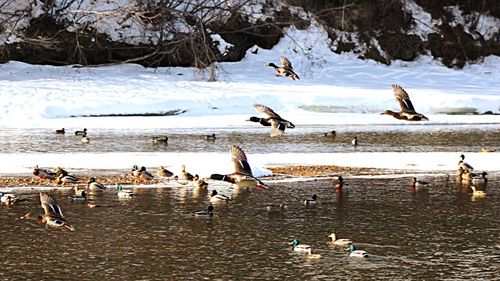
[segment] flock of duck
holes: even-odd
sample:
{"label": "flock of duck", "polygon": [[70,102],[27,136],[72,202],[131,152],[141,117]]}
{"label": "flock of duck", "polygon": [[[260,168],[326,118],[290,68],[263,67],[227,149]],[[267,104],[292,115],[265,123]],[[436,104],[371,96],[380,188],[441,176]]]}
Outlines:
{"label": "flock of duck", "polygon": [[[187,183],[192,182],[196,188],[207,190],[208,184],[205,180],[213,180],[224,181],[242,187],[267,188],[267,185],[253,175],[246,155],[242,148],[233,144],[230,149],[234,172],[229,174],[212,174],[204,179],[187,172],[184,164],[180,174],[176,175],[162,166],[158,167],[156,174],[156,178],[171,179]],[[77,185],[81,180],[58,166],[52,171],[35,166],[33,174],[40,181],[54,181],[56,185],[75,184],[74,190],[75,194],[68,198],[75,201],[85,201],[87,191],[96,192],[101,192],[107,189],[105,185],[98,182],[93,176],[88,180],[84,189],[80,189]],[[56,227],[73,231],[74,229],[67,221],[55,199],[46,192],[40,192],[39,196],[41,205],[44,211],[42,215],[27,213],[21,219],[34,220],[47,227]],[[283,118],[272,109],[262,104],[254,104],[255,109],[264,115],[264,117],[251,116],[247,121],[258,123],[266,127],[271,127],[270,137],[282,136],[287,128],[292,129],[296,127],[293,123]],[[400,108],[399,112],[387,110],[380,114],[390,115],[399,120],[414,121],[426,121],[430,119],[416,111],[407,92],[398,85],[392,85],[392,91]],[[478,174],[473,172],[473,167],[464,161],[465,156],[461,154],[461,159],[458,164],[456,180],[471,187],[474,196],[485,196],[484,192],[476,189],[476,185],[483,185],[487,183],[486,172]],[[213,189],[210,198],[210,203],[205,210],[196,211],[191,213],[192,216],[209,218],[213,216],[214,207],[211,203],[231,201],[231,199]],[[350,239],[337,239],[336,235],[333,233],[328,236],[334,245],[346,247],[351,257],[368,257],[368,253],[362,250],[358,250]],[[281,67],[271,63],[267,64],[276,70],[278,77],[289,77],[293,80],[299,80],[298,76],[294,71],[291,63],[286,57],[281,57]],[[144,167],[134,165],[129,173],[135,182],[147,183],[152,181],[155,176]],[[295,251],[305,253],[307,258],[320,258],[319,254],[313,254],[311,246],[302,243],[296,239],[290,243]],[[133,191],[124,189],[121,184],[116,183],[117,196],[121,198],[129,198],[135,195]],[[430,186],[430,182],[425,181],[414,178],[412,183],[413,191],[426,189]],[[0,192],[1,203],[12,204],[19,200],[15,194],[5,194]],[[90,143],[86,128],[82,130],[73,132],[77,136],[81,136],[82,143]],[[341,176],[335,179],[335,190],[341,192],[346,184]],[[315,194],[303,201],[305,206],[315,205],[317,201],[317,195]],[[168,142],[168,136],[154,138],[153,142]],[[336,131],[324,133],[325,137],[336,137]],[[216,140],[215,134],[205,136],[207,140]],[[56,130],[56,134],[66,134],[65,129]],[[283,211],[286,207],[286,203],[281,203],[278,208]],[[355,137],[352,141],[352,145],[356,146],[359,140]],[[266,210],[271,211],[272,206],[268,206]],[[88,204],[89,208],[97,205]]]}

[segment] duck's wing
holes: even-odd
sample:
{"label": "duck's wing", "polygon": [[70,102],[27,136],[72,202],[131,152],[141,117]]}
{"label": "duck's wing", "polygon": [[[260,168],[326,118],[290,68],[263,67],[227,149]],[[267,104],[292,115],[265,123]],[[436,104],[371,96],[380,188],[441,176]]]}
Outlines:
{"label": "duck's wing", "polygon": [[408,94],[403,88],[396,84],[392,84],[392,88],[394,95],[400,106],[400,108],[402,112],[412,113],[416,113],[416,112]]}
{"label": "duck's wing", "polygon": [[262,113],[271,118],[277,118],[281,119],[281,117],[270,108],[261,104],[255,104],[254,106],[257,110],[258,111]]}
{"label": "duck's wing", "polygon": [[271,132],[270,136],[272,137],[281,136],[284,134],[286,126],[286,124],[282,122],[275,119],[272,119],[270,120],[271,124]]}
{"label": "duck's wing", "polygon": [[293,68],[292,64],[286,57],[282,56],[280,57],[280,61],[283,66],[283,67],[293,70]]}
{"label": "duck's wing", "polygon": [[244,175],[252,176],[252,171],[247,159],[245,152],[238,146],[236,145],[232,145],[231,150],[232,159],[236,173]]}
{"label": "duck's wing", "polygon": [[63,219],[64,217],[61,209],[58,205],[55,199],[49,194],[45,192],[41,192],[40,195],[40,199],[41,205],[44,210],[46,215]]}

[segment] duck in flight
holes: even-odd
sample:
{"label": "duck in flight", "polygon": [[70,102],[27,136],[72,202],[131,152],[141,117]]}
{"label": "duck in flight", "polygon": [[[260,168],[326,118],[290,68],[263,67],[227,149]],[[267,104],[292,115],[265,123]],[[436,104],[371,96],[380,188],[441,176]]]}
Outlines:
{"label": "duck in flight", "polygon": [[255,104],[254,107],[260,112],[267,116],[263,118],[253,116],[246,121],[257,122],[264,126],[271,126],[271,137],[280,136],[284,134],[286,128],[295,128],[295,125],[289,121],[282,118],[275,112],[270,108],[266,106],[259,104]]}
{"label": "duck in flight", "polygon": [[294,71],[292,64],[286,57],[282,56],[280,58],[280,62],[283,66],[277,66],[276,64],[272,63],[266,65],[275,69],[277,73],[276,76],[279,77],[289,77],[293,80],[301,80],[298,76]]}
{"label": "duck in flight", "polygon": [[407,92],[401,87],[393,83],[392,88],[394,95],[400,106],[400,112],[394,112],[390,110],[386,110],[385,112],[381,113],[381,115],[390,115],[397,119],[401,120],[412,121],[428,121],[428,118],[422,114],[416,112],[414,107]]}

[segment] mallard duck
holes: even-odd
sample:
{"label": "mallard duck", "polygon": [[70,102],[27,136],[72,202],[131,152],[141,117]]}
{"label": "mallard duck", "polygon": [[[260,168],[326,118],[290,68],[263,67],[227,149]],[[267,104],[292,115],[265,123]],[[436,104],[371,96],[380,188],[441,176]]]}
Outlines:
{"label": "mallard duck", "polygon": [[77,187],[74,188],[75,194],[68,197],[70,200],[75,201],[85,201],[86,199],[86,194],[85,190],[81,190]]}
{"label": "mallard duck", "polygon": [[65,129],[63,128],[61,129],[56,129],[56,134],[65,134]]}
{"label": "mallard duck", "polygon": [[74,228],[66,222],[61,209],[57,204],[56,200],[52,196],[45,192],[40,192],[40,199],[41,205],[45,212],[43,216],[32,214],[34,213],[28,213],[20,219],[26,219],[35,220],[44,225],[48,227],[52,227],[63,228],[74,232]]}
{"label": "mallard duck", "polygon": [[158,137],[153,137],[152,139],[153,143],[158,144],[168,144],[168,136],[156,136]]}
{"label": "mallard duck", "polygon": [[487,153],[491,152],[495,152],[496,150],[497,149],[485,148],[480,148],[480,152]]}
{"label": "mallard duck", "polygon": [[33,171],[33,175],[34,175],[40,180],[54,180],[57,176],[58,175],[54,172],[49,171],[44,169],[40,169],[37,164]]}
{"label": "mallard duck", "polygon": [[322,135],[325,137],[326,137],[334,139],[336,138],[336,131],[334,130],[330,131],[332,132],[327,132]]}
{"label": "mallard duck", "polygon": [[18,201],[18,197],[16,195],[12,194],[6,194],[2,192],[0,192],[0,202],[8,205],[16,203]]}
{"label": "mallard duck", "polygon": [[357,250],[355,245],[354,244],[350,244],[348,248],[346,248],[349,252],[349,256],[352,257],[366,258],[368,257],[368,253],[366,251],[362,250]]}
{"label": "mallard duck", "polygon": [[337,180],[335,184],[336,191],[342,191],[344,187],[344,185],[348,185],[349,184],[345,183],[342,176],[339,176],[337,179]]}
{"label": "mallard duck", "polygon": [[90,142],[90,138],[88,137],[86,133],[84,135],[83,134],[81,139],[82,143],[87,144]]}
{"label": "mallard duck", "polygon": [[474,170],[474,168],[469,164],[464,161],[466,155],[462,154],[460,156],[461,159],[458,164],[458,168],[464,169],[463,170],[463,172],[470,172]]}
{"label": "mallard duck", "polygon": [[151,181],[154,177],[151,173],[146,170],[146,167],[142,166],[138,173],[138,178],[142,181],[147,182]]}
{"label": "mallard duck", "polygon": [[137,178],[139,175],[139,169],[137,165],[133,165],[133,166],[130,173],[132,177]]}
{"label": "mallard duck", "polygon": [[82,136],[87,134],[87,128],[82,129],[84,130],[79,130],[75,131],[75,135],[77,136],[82,135]]}
{"label": "mallard duck", "polygon": [[163,166],[159,166],[157,169],[157,176],[160,177],[168,177],[168,178],[173,176],[173,173],[167,169]]}
{"label": "mallard duck", "polygon": [[208,188],[208,183],[206,182],[202,179],[201,180],[197,174],[195,174],[194,178],[193,176],[193,181],[194,183],[197,188],[206,189]]}
{"label": "mallard duck", "polygon": [[318,195],[314,194],[312,196],[304,200],[304,205],[308,206],[311,205],[315,205],[317,202],[317,196]]}
{"label": "mallard duck", "polygon": [[398,85],[394,84],[393,83],[392,88],[394,95],[400,106],[400,112],[394,112],[390,110],[386,110],[385,112],[381,113],[381,115],[390,115],[397,119],[401,120],[412,121],[428,121],[428,118],[422,114],[416,112],[408,94],[403,88]]}
{"label": "mallard duck", "polygon": [[266,106],[259,104],[255,104],[254,107],[260,112],[267,116],[266,118],[261,118],[253,116],[245,121],[257,122],[264,126],[271,126],[271,137],[280,136],[284,134],[286,128],[295,128],[295,125],[289,121],[282,118],[270,108]]}
{"label": "mallard duck", "polygon": [[329,237],[330,237],[334,245],[343,245],[341,246],[349,245],[353,243],[350,239],[337,239],[335,233],[333,233],[328,236]]}
{"label": "mallard duck", "polygon": [[219,202],[227,202],[231,200],[229,197],[221,194],[217,194],[219,193],[214,189],[211,194],[210,202],[214,203]]}
{"label": "mallard duck", "polygon": [[472,195],[475,197],[482,197],[486,196],[486,193],[484,191],[478,190],[477,189],[475,186],[471,185],[470,187],[472,191]]}
{"label": "mallard duck", "polygon": [[117,195],[118,195],[119,198],[131,198],[133,196],[133,192],[130,190],[124,190],[121,184],[116,184],[116,188],[118,191]]}
{"label": "mallard duck", "polygon": [[300,79],[296,73],[294,72],[293,67],[291,63],[286,57],[282,56],[280,58],[280,62],[283,66],[278,66],[271,62],[266,65],[275,69],[277,73],[276,76],[279,77],[289,77],[293,80],[300,80]]}
{"label": "mallard duck", "polygon": [[261,181],[253,176],[251,168],[249,164],[245,153],[240,147],[236,145],[232,145],[230,151],[235,172],[225,175],[218,174],[214,174],[210,175],[209,179],[224,181],[238,185],[245,186],[255,186],[259,188],[267,188],[267,186]]}
{"label": "mallard duck", "polygon": [[300,244],[300,241],[296,239],[293,240],[293,241],[289,243],[289,245],[293,245],[293,250],[297,252],[307,252],[311,249],[312,249],[310,245],[302,244]]}
{"label": "mallard duck", "polygon": [[477,185],[480,184],[486,184],[488,180],[486,176],[488,175],[487,172],[483,172],[480,174],[471,174],[471,181],[472,183]]}
{"label": "mallard duck", "polygon": [[208,218],[213,216],[213,212],[214,208],[212,205],[209,205],[206,210],[202,210],[193,212],[190,214],[195,217],[203,217]]}
{"label": "mallard duck", "polygon": [[106,189],[107,189],[107,187],[100,183],[96,181],[97,180],[93,177],[91,177],[88,181],[86,187],[88,189],[92,191],[102,191]]}
{"label": "mallard duck", "polygon": [[355,136],[352,140],[351,142],[352,146],[358,146],[359,142],[357,137]]}
{"label": "mallard duck", "polygon": [[412,183],[412,187],[415,189],[426,189],[430,186],[430,182],[425,181],[421,180],[417,180],[416,176],[415,178],[414,176]]}
{"label": "mallard duck", "polygon": [[64,186],[67,183],[71,183],[75,184],[78,183],[78,179],[76,177],[69,175],[65,175],[61,174],[56,178],[55,183],[56,181],[56,185],[63,184],[60,186]]}
{"label": "mallard duck", "polygon": [[266,206],[266,211],[271,212],[275,210],[279,211],[283,211],[287,209],[288,208],[286,203],[281,203],[278,205],[274,205],[274,204]]}
{"label": "mallard duck", "polygon": [[181,180],[192,181],[194,177],[191,173],[187,172],[186,169],[185,165],[183,164],[181,167],[181,173],[179,177],[177,177]]}
{"label": "mallard duck", "polygon": [[210,135],[207,135],[205,136],[206,140],[211,141],[215,141],[216,139],[216,137],[214,133]]}

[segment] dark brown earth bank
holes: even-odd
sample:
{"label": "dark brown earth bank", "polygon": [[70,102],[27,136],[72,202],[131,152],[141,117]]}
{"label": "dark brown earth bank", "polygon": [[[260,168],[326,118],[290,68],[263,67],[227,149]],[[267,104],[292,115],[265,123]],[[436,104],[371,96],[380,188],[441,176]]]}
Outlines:
{"label": "dark brown earth bank", "polygon": [[[449,67],[461,68],[468,63],[474,63],[489,55],[500,55],[500,32],[498,27],[485,31],[483,27],[487,21],[500,19],[500,7],[497,0],[470,1],[466,0],[431,1],[425,0],[383,0],[379,1],[359,0],[308,1],[304,0],[253,0],[238,4],[229,4],[224,1],[215,1],[216,5],[200,6],[204,1],[195,2],[181,10],[179,0],[157,1],[130,1],[130,5],[112,8],[98,15],[94,21],[83,19],[96,11],[73,9],[77,3],[84,4],[87,0],[59,1],[44,0],[28,5],[0,4],[0,34],[14,38],[0,43],[0,62],[15,60],[35,64],[64,65],[68,64],[97,65],[132,62],[150,67],[169,66],[191,66],[205,68],[219,61],[237,61],[243,58],[249,48],[258,53],[258,48],[271,49],[284,35],[284,28],[294,26],[304,30],[314,23],[318,23],[326,30],[331,41],[330,48],[333,53],[354,52],[359,59],[369,59],[390,65],[394,60],[413,61],[421,55],[430,55]],[[155,31],[155,40],[131,44],[126,37],[126,30],[131,28],[129,22],[150,31]],[[95,28],[98,21],[112,21],[115,17],[118,21],[106,23],[123,30],[123,37],[113,38]],[[216,33],[233,46],[222,54],[217,47],[218,42],[211,38]],[[29,20],[26,26],[12,31],[14,26],[23,20]],[[432,26],[423,20],[422,13],[431,16]],[[418,25],[428,30],[425,35],[417,34]],[[179,22],[189,28],[189,33],[178,29]],[[34,13],[35,8],[42,12]]]}

